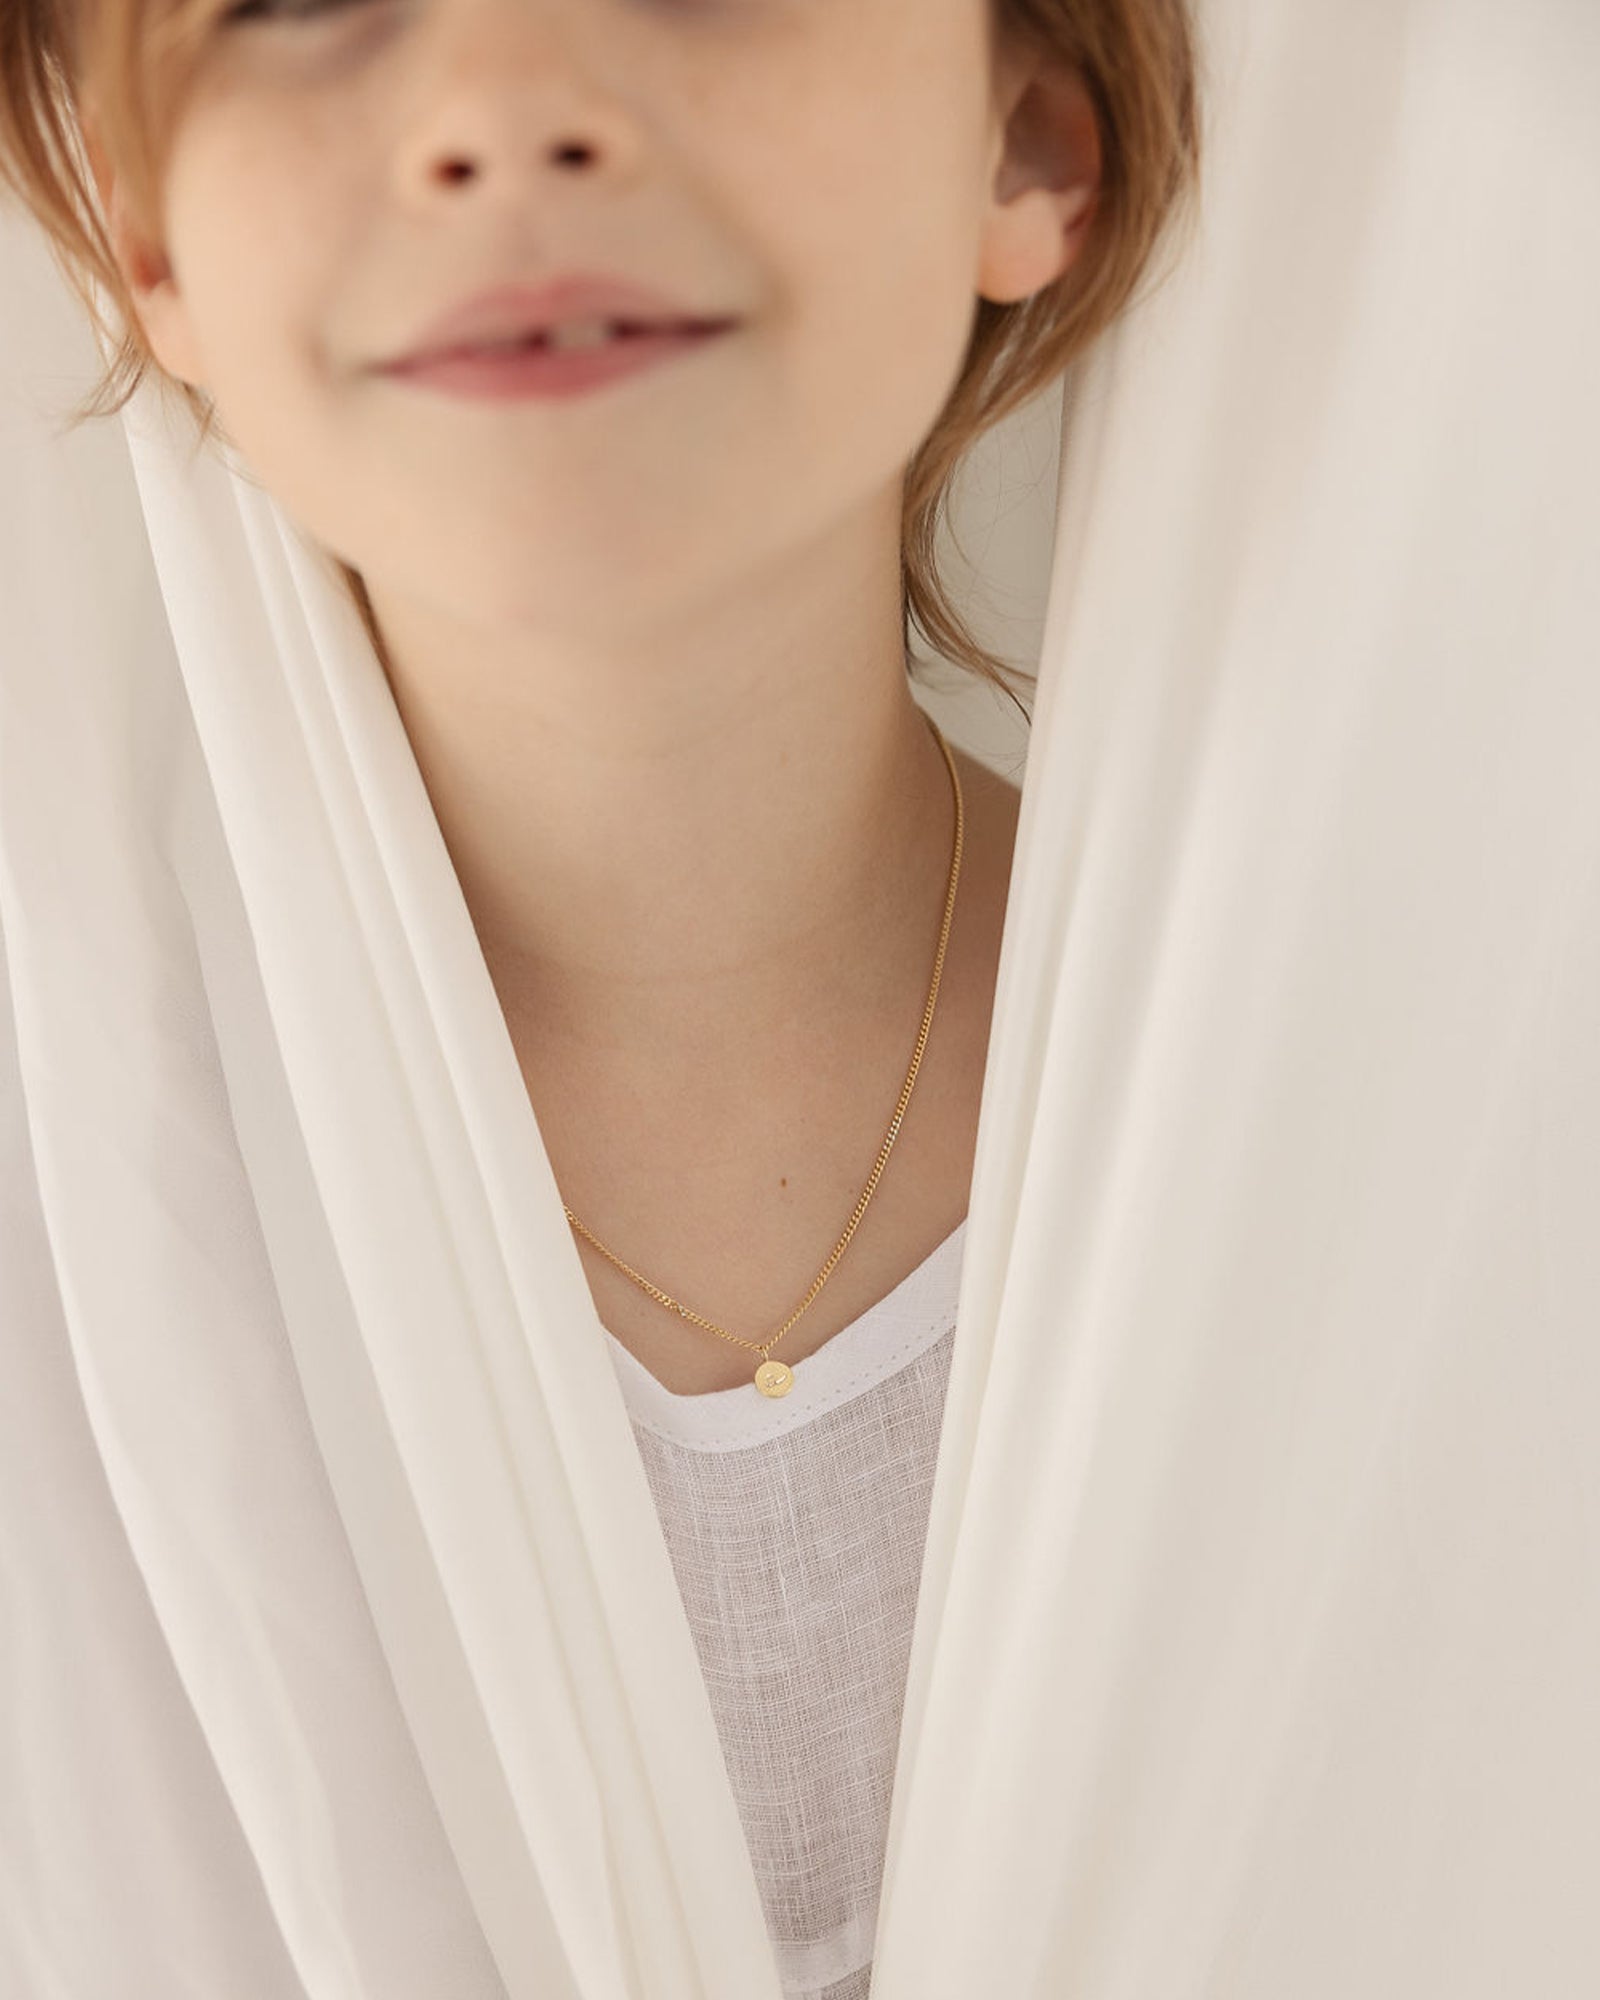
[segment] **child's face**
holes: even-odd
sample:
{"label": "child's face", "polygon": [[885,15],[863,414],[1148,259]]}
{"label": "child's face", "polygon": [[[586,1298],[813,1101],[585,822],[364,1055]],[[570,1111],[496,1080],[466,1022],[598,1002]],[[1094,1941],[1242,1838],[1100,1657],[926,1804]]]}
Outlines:
{"label": "child's face", "polygon": [[[977,296],[1026,297],[1065,263],[1059,191],[1013,199],[1000,174],[1005,122],[1027,73],[990,69],[988,0],[255,0],[280,12],[215,23],[176,131],[166,189],[164,253],[145,269],[139,313],[162,366],[211,392],[226,430],[257,476],[312,533],[370,580],[461,616],[556,627],[606,617],[621,630],[743,564],[748,574],[894,488],[959,373]],[[700,316],[737,315],[738,327],[687,355],[569,401],[468,402],[373,372],[449,305],[506,279],[535,283],[577,267],[653,284]]]}

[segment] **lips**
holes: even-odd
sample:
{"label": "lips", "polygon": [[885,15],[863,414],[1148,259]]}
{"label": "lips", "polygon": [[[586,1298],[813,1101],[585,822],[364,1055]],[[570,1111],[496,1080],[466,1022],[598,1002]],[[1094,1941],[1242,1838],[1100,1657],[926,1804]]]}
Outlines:
{"label": "lips", "polygon": [[385,371],[389,379],[422,392],[473,402],[564,402],[685,361],[686,357],[733,333],[732,326],[697,334],[651,334],[583,340],[576,344],[523,341],[459,352],[454,357],[396,365]]}
{"label": "lips", "polygon": [[538,286],[504,285],[469,297],[424,327],[404,350],[377,365],[390,369],[547,334],[551,327],[579,321],[599,321],[637,331],[704,330],[732,323],[727,315],[703,315],[648,287],[601,274],[574,273]]}
{"label": "lips", "polygon": [[421,358],[426,361],[446,360],[512,351],[523,348],[546,349],[565,345],[562,335],[574,327],[602,325],[611,338],[624,340],[648,335],[685,334],[709,330],[708,322],[685,321],[656,323],[611,319],[598,316],[593,319],[564,321],[556,328],[514,336],[501,340],[464,343],[438,350]]}

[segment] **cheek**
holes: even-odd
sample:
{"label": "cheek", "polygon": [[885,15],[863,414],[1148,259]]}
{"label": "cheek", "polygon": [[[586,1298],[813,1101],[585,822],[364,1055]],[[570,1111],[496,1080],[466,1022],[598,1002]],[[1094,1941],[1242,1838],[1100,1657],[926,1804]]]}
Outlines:
{"label": "cheek", "polygon": [[910,452],[930,427],[959,375],[975,315],[980,212],[968,180],[952,168],[953,150],[908,133],[903,144],[880,128],[853,153],[842,142],[812,186],[775,189],[766,227],[780,250],[796,323],[805,329],[806,364],[827,376],[816,388],[817,406],[849,408],[865,439],[892,440]]}
{"label": "cheek", "polygon": [[[257,138],[236,122],[212,144],[193,144],[170,185],[169,221],[179,280],[198,338],[206,349],[219,402],[227,391],[293,393],[294,350],[322,337],[323,323],[338,307],[337,272],[349,266],[342,249],[342,218],[347,212],[324,154],[293,147],[279,134]],[[296,168],[292,162],[316,160],[317,172]]]}
{"label": "cheek", "polygon": [[934,426],[958,377],[967,346],[975,304],[949,258],[919,264],[899,258],[891,270],[874,250],[876,239],[863,229],[860,249],[839,262],[827,283],[820,280],[781,339],[776,390],[764,413],[755,415],[769,439],[762,463],[783,462],[793,505],[811,528],[819,527],[840,510],[892,489]]}

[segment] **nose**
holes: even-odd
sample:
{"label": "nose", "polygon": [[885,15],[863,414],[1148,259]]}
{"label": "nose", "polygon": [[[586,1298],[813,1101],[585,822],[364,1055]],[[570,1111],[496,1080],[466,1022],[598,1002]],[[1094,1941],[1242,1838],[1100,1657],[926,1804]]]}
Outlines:
{"label": "nose", "polygon": [[417,34],[407,80],[409,110],[399,169],[418,200],[481,183],[488,191],[501,187],[525,202],[529,183],[550,167],[625,175],[640,153],[639,124],[625,87],[631,69],[614,12],[584,0],[436,0]]}

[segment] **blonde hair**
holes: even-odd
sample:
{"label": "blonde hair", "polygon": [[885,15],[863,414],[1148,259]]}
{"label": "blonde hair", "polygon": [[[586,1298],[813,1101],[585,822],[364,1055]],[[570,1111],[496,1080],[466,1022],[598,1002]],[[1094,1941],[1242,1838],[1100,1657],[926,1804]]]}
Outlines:
{"label": "blonde hair", "polygon": [[[1188,0],[991,0],[991,49],[1016,46],[1077,68],[1092,96],[1100,131],[1102,182],[1088,238],[1068,272],[1026,300],[1004,304],[978,299],[966,356],[946,404],[905,472],[902,517],[902,609],[907,638],[914,623],[937,654],[991,682],[1015,702],[1006,664],[981,646],[947,595],[936,566],[936,541],[958,465],[980,436],[1064,374],[1132,300],[1175,216],[1193,213],[1200,163],[1200,56]],[[149,371],[166,392],[176,388],[196,420],[198,446],[222,431],[211,399],[196,386],[169,378],[146,346],[96,198],[96,184],[113,168],[128,216],[143,240],[160,241],[160,196],[170,132],[215,0],[181,0],[151,20],[151,0],[0,0],[0,177],[42,226],[54,260],[100,333],[110,360],[99,384],[71,413],[70,425],[119,412]],[[361,575],[338,562],[379,658],[385,651]],[[92,106],[92,136],[86,136],[81,112]]]}

